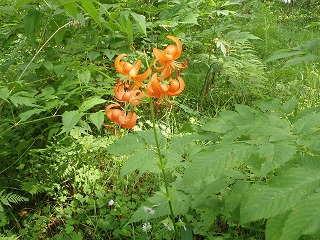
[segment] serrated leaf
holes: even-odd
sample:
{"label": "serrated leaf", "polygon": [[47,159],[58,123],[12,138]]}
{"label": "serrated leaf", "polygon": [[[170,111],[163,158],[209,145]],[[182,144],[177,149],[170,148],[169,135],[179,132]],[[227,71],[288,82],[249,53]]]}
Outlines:
{"label": "serrated leaf", "polygon": [[96,22],[99,24],[101,23],[99,16],[99,13],[97,9],[94,5],[90,0],[80,0],[81,4],[83,7],[87,12],[95,21]]}
{"label": "serrated leaf", "polygon": [[320,232],[320,193],[315,193],[307,198],[300,202],[289,215],[287,220],[284,225],[283,232],[281,236],[280,240],[286,240],[288,239],[293,240],[297,239],[305,233],[310,232],[310,228],[312,228],[312,232]]}
{"label": "serrated leaf", "polygon": [[290,100],[286,102],[281,106],[280,110],[285,113],[288,114],[292,113],[297,107],[299,103],[299,101],[294,99],[292,100]]}
{"label": "serrated leaf", "polygon": [[259,153],[261,158],[266,158],[266,162],[264,162],[261,166],[261,176],[264,176],[271,171],[276,169],[290,160],[295,156],[296,151],[296,147],[286,142],[279,142],[275,143],[269,143],[259,146]]}
{"label": "serrated leaf", "polygon": [[80,120],[84,113],[77,111],[67,111],[62,114],[62,121],[64,129],[67,135],[73,129]]}
{"label": "serrated leaf", "polygon": [[7,87],[1,87],[0,90],[0,98],[4,100],[5,100],[9,97],[10,93],[10,92]]}
{"label": "serrated leaf", "polygon": [[91,72],[87,69],[83,69],[82,71],[78,71],[77,75],[80,82],[86,84],[84,85],[88,85],[91,77]]}
{"label": "serrated leaf", "polygon": [[198,25],[198,20],[197,22],[199,15],[200,14],[189,14],[185,16],[179,20],[179,23],[186,24],[193,24]]}
{"label": "serrated leaf", "polygon": [[[147,144],[155,147],[156,145],[155,137],[154,134],[154,130],[152,129],[148,129],[150,130],[139,131],[137,134],[144,139]],[[161,146],[165,146],[166,142],[166,138],[164,136],[161,132],[157,131],[157,135],[158,141],[160,145]]]}
{"label": "serrated leaf", "polygon": [[280,109],[281,105],[281,101],[277,99],[273,99],[271,100],[260,100],[254,101],[254,105],[258,107],[263,111],[276,111]]}
{"label": "serrated leaf", "polygon": [[120,176],[122,177],[127,174],[134,172],[136,170],[138,170],[140,175],[141,174],[148,172],[155,173],[160,173],[161,171],[158,166],[157,155],[153,150],[147,149],[142,149],[142,150],[134,152],[133,154],[129,156],[126,162],[122,168],[120,172]]}
{"label": "serrated leaf", "polygon": [[94,97],[90,99],[84,101],[79,108],[79,111],[84,112],[95,106],[99,104],[105,103],[107,101],[105,100],[100,98]]}
{"label": "serrated leaf", "polygon": [[314,133],[319,127],[320,125],[320,112],[312,112],[308,114],[302,117],[302,118],[295,122],[292,128],[292,132],[299,135],[306,135]]}
{"label": "serrated leaf", "polygon": [[266,234],[266,240],[279,240],[279,236],[281,236],[283,227],[286,219],[287,219],[289,212],[285,212],[285,213],[277,215],[268,219],[266,225],[265,236]]}
{"label": "serrated leaf", "polygon": [[135,12],[130,12],[130,13],[135,20],[138,24],[141,30],[145,35],[147,34],[146,29],[146,20],[145,16],[139,14],[133,13]]}
{"label": "serrated leaf", "polygon": [[265,60],[265,62],[268,62],[277,60],[285,58],[287,58],[303,54],[305,54],[305,52],[301,51],[293,51],[289,52],[284,52],[276,53],[272,55]]}
{"label": "serrated leaf", "polygon": [[78,10],[78,6],[76,2],[74,1],[68,1],[70,2],[66,2],[63,6],[66,11],[74,18],[76,19],[77,17]]}
{"label": "serrated leaf", "polygon": [[35,99],[33,98],[23,96],[22,97],[20,92],[19,92],[15,94],[9,97],[9,98],[11,101],[15,106],[22,105],[33,107],[36,106],[35,101]]}
{"label": "serrated leaf", "polygon": [[32,109],[30,110],[29,110],[20,114],[19,115],[21,121],[25,121],[33,115],[38,114],[46,110],[44,109]]}
{"label": "serrated leaf", "polygon": [[15,5],[14,6],[16,10],[17,8],[17,10],[23,6],[24,6],[30,3],[32,0],[17,0]]}
{"label": "serrated leaf", "polygon": [[226,189],[228,185],[229,185],[234,182],[234,180],[226,179],[219,179],[217,180],[212,182],[208,184],[203,188],[199,194],[197,194],[192,202],[192,207],[195,208],[201,204],[202,203],[206,201],[209,196],[217,194],[223,189]]}
{"label": "serrated leaf", "polygon": [[225,174],[223,173],[227,170],[238,167],[242,162],[247,160],[252,155],[253,151],[253,147],[247,144],[239,143],[237,144],[227,144],[225,145],[221,144],[213,151],[210,149],[196,154],[194,158],[184,173],[183,182],[187,185],[197,181],[203,181],[203,178],[208,177],[206,178],[213,177],[217,178],[220,176]]}
{"label": "serrated leaf", "polygon": [[297,65],[304,62],[308,62],[315,61],[320,59],[320,56],[310,54],[300,57],[293,58],[287,61],[283,67],[283,68],[287,68],[288,67]]}
{"label": "serrated leaf", "polygon": [[146,144],[143,138],[136,134],[128,134],[118,139],[111,144],[107,147],[108,152],[115,155],[128,155],[145,147],[146,147]]}
{"label": "serrated leaf", "polygon": [[283,213],[295,207],[295,205],[299,203],[318,187],[320,177],[318,169],[308,169],[300,167],[298,168],[293,168],[282,172],[279,176],[272,179],[269,186],[265,185],[260,186],[258,185],[253,185],[250,190],[246,192],[247,197],[242,200],[240,214],[241,224],[260,219],[266,219]]}
{"label": "serrated leaf", "polygon": [[101,111],[99,112],[91,113],[89,116],[90,121],[96,126],[98,130],[100,130],[102,126],[102,124],[104,120],[105,113]]}

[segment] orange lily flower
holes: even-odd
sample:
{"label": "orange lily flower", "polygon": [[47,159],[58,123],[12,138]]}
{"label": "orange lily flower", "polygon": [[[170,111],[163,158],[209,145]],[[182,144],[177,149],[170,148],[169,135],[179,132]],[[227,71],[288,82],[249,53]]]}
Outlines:
{"label": "orange lily flower", "polygon": [[136,113],[130,112],[127,114],[125,114],[125,112],[123,110],[119,109],[119,105],[115,104],[112,104],[108,105],[105,111],[108,118],[113,122],[119,124],[123,127],[128,129],[133,128],[136,124],[137,117]]}
{"label": "orange lily flower", "polygon": [[[167,77],[171,76],[173,70],[176,70],[178,76],[180,73],[180,69],[187,68],[187,64],[186,62],[182,63],[179,63],[174,60],[176,60],[181,56],[182,50],[182,45],[179,39],[173,36],[167,36],[167,38],[173,40],[176,44],[176,46],[172,45],[168,45],[164,51],[162,51],[156,48],[153,49],[153,52],[156,58],[153,63],[154,68],[159,72],[163,72],[161,74],[163,78],[167,78]],[[158,61],[159,62],[161,66],[157,66]]]}
{"label": "orange lily flower", "polygon": [[177,79],[170,78],[169,80],[169,84],[165,83],[165,82],[162,77],[158,77],[156,72],[152,77],[151,81],[147,84],[146,90],[149,96],[157,98],[162,98],[168,96],[177,96],[183,91],[185,87],[185,83],[183,79],[182,78],[178,76]]}
{"label": "orange lily flower", "polygon": [[134,106],[138,105],[142,102],[140,100],[145,96],[144,92],[141,91],[139,87],[139,86],[136,85],[132,86],[131,84],[127,84],[124,82],[118,82],[114,88],[114,94],[116,98],[119,102],[128,102]]}
{"label": "orange lily flower", "polygon": [[142,85],[142,81],[149,77],[152,71],[151,68],[149,68],[143,73],[138,75],[141,65],[141,60],[139,60],[134,64],[128,63],[130,62],[121,61],[122,58],[126,56],[126,54],[122,54],[118,56],[115,61],[115,67],[116,69],[120,74],[128,76],[134,81],[136,85],[140,86]]}

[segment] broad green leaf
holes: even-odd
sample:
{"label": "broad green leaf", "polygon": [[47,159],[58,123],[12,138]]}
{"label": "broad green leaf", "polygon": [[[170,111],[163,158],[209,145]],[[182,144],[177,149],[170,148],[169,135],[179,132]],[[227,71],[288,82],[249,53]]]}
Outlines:
{"label": "broad green leaf", "polygon": [[102,124],[104,120],[105,113],[102,111],[98,111],[100,112],[91,113],[89,116],[90,121],[96,126],[98,130],[100,130],[102,126]]}
{"label": "broad green leaf", "polygon": [[62,121],[64,129],[67,135],[73,129],[80,120],[84,113],[77,111],[65,111],[62,115]]}
{"label": "broad green leaf", "polygon": [[87,12],[95,21],[95,23],[96,21],[99,25],[100,23],[101,22],[99,17],[99,13],[97,9],[94,5],[90,0],[80,0],[81,4],[83,7]]}
{"label": "broad green leaf", "polygon": [[292,128],[292,132],[299,135],[306,135],[315,133],[315,131],[319,128],[320,124],[320,112],[312,112],[308,114],[302,117],[302,118],[295,122]]}
{"label": "broad green leaf", "polygon": [[291,160],[295,155],[296,151],[296,147],[290,144],[292,143],[289,142],[278,142],[274,143],[269,143],[259,146],[259,153],[261,158],[265,158],[266,160],[261,166],[261,175],[264,176],[271,171],[276,169],[287,162]]}
{"label": "broad green leaf", "polygon": [[89,52],[88,53],[88,57],[90,61],[92,61],[99,57],[100,55],[100,53],[96,51],[91,51]]}
{"label": "broad green leaf", "polygon": [[27,15],[24,18],[24,24],[25,34],[32,40],[36,40],[36,36],[40,28],[40,19],[41,15],[39,11],[35,9],[30,9],[32,10],[29,10]]}
{"label": "broad green leaf", "polygon": [[273,99],[271,100],[260,100],[254,101],[254,105],[258,107],[263,111],[276,111],[280,109],[281,105],[281,101],[277,99]]}
{"label": "broad green leaf", "polygon": [[283,67],[284,68],[285,68],[299,64],[304,62],[308,62],[318,60],[320,59],[320,56],[309,54],[301,57],[299,57],[293,58],[287,61]]}
{"label": "broad green leaf", "polygon": [[29,110],[25,112],[19,114],[19,116],[21,121],[25,121],[33,115],[41,113],[42,112],[46,110],[44,109],[31,109],[33,110]]}
{"label": "broad green leaf", "polygon": [[146,29],[146,20],[145,16],[139,14],[133,13],[135,12],[130,12],[130,13],[135,20],[138,24],[141,30],[145,35],[147,34]]}
{"label": "broad green leaf", "polygon": [[299,101],[294,99],[292,100],[290,100],[284,103],[283,104],[280,109],[282,111],[287,114],[289,114],[293,112],[297,107],[299,103]]}
{"label": "broad green leaf", "polygon": [[282,52],[274,54],[269,57],[264,61],[267,62],[268,62],[277,60],[285,58],[287,58],[298,55],[305,54],[305,52],[301,51],[293,51],[289,52]]}
{"label": "broad green leaf", "polygon": [[281,236],[283,227],[286,220],[288,216],[289,212],[285,212],[285,213],[277,215],[268,219],[266,225],[265,236],[266,234],[266,240],[279,240],[279,236]]}
{"label": "broad green leaf", "polygon": [[225,199],[225,211],[228,213],[232,212],[239,207],[240,204],[243,197],[247,191],[249,189],[250,185],[248,182],[244,181],[237,181],[232,185],[231,190],[231,191]]}
{"label": "broad green leaf", "polygon": [[132,22],[129,17],[129,12],[125,11],[126,12],[121,12],[119,19],[119,22],[121,26],[124,33],[126,33],[129,42],[133,41],[133,26]]}
{"label": "broad green leaf", "polygon": [[16,10],[17,8],[17,10],[23,6],[24,6],[30,3],[32,0],[17,0],[15,5],[14,6]]}
{"label": "broad green leaf", "polygon": [[299,167],[301,168],[293,168],[286,171],[282,171],[278,177],[273,178],[269,185],[253,185],[250,190],[246,192],[247,197],[242,200],[240,213],[241,223],[245,223],[261,219],[266,219],[283,213],[293,208],[309,195],[310,193],[315,191],[318,186],[320,178],[319,169],[310,169]]}
{"label": "broad green leaf", "polygon": [[225,145],[221,144],[217,145],[215,150],[209,149],[196,154],[194,158],[186,170],[183,177],[183,181],[186,185],[194,183],[198,181],[203,181],[203,178],[218,178],[222,175],[224,175],[227,170],[231,169],[236,168],[249,158],[253,152],[253,147],[250,145],[242,143],[235,144],[227,144]]}
{"label": "broad green leaf", "polygon": [[87,69],[83,69],[83,70],[77,72],[77,75],[80,82],[86,84],[84,85],[89,85],[90,80],[91,76],[91,72]]}
{"label": "broad green leaf", "polygon": [[131,154],[136,151],[138,151],[143,148],[146,147],[146,144],[143,138],[136,134],[128,134],[118,139],[112,143],[112,144],[107,147],[108,152],[115,155],[127,155]]}
{"label": "broad green leaf", "polygon": [[9,97],[9,98],[14,105],[16,106],[21,105],[33,107],[36,106],[35,101],[35,99],[33,98],[22,96],[21,92],[19,92],[15,94]]}
{"label": "broad green leaf", "polygon": [[183,17],[184,18],[179,19],[179,23],[186,24],[193,24],[198,25],[198,20],[199,14],[189,14]]}
{"label": "broad green leaf", "polygon": [[67,31],[67,29],[65,28],[63,28],[59,30],[54,36],[55,41],[57,45],[59,45],[63,42],[65,35]]}
{"label": "broad green leaf", "polygon": [[136,171],[134,170],[138,170],[140,175],[144,173],[150,172],[151,173],[155,173],[159,174],[161,171],[159,167],[158,166],[157,154],[152,150],[146,149],[142,149],[142,150],[134,152],[133,154],[129,156],[126,162],[122,168],[120,172],[120,176],[122,177],[127,174],[134,172]]}
{"label": "broad green leaf", "polygon": [[66,11],[74,18],[76,19],[77,17],[78,10],[78,6],[76,2],[74,1],[69,1],[67,2],[63,5],[63,6]]}
{"label": "broad green leaf", "polygon": [[236,30],[228,32],[225,36],[226,39],[231,40],[238,42],[243,43],[246,41],[251,39],[254,40],[260,39],[259,37],[255,36],[252,34],[248,32],[242,32],[239,30]]}
{"label": "broad green leaf", "polygon": [[[150,130],[139,131],[137,134],[145,140],[146,144],[150,145],[154,147],[156,147],[156,143],[154,134],[154,130],[152,129],[148,129]],[[159,145],[164,147],[166,143],[166,139],[163,134],[159,131],[157,131],[157,136]]]}
{"label": "broad green leaf", "polygon": [[227,188],[230,184],[234,182],[234,180],[223,178],[221,179],[219,179],[208,184],[203,188],[199,194],[196,194],[196,195],[192,203],[192,207],[195,208],[207,200],[208,197],[219,193],[222,190]]}
{"label": "broad green leaf", "polygon": [[100,98],[94,97],[90,99],[84,101],[79,108],[79,112],[80,111],[84,112],[99,104],[105,103],[107,101],[105,100]]}
{"label": "broad green leaf", "polygon": [[281,236],[280,240],[286,240],[291,239],[289,240],[299,239],[299,237],[306,233],[310,234],[315,233],[320,233],[320,193],[315,193],[307,198],[300,202],[289,215],[287,220],[284,225],[283,232]]}
{"label": "broad green leaf", "polygon": [[1,87],[0,90],[0,99],[1,99],[5,100],[9,97],[10,93],[7,87]]}

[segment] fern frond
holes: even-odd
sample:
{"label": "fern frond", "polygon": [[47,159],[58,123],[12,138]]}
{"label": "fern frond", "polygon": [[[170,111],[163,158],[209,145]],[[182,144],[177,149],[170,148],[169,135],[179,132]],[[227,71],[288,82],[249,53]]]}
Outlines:
{"label": "fern frond", "polygon": [[16,203],[21,202],[28,201],[28,198],[21,196],[17,194],[12,193],[4,194],[5,189],[0,192],[0,212],[3,212],[4,210],[4,209],[3,205],[10,206],[12,205],[9,203]]}

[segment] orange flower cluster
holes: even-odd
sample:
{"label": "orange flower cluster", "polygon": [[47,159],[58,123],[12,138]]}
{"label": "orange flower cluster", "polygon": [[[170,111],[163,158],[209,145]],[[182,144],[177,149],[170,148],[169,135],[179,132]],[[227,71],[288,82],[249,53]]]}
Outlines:
{"label": "orange flower cluster", "polygon": [[[150,67],[143,73],[139,74],[142,62],[138,60],[133,64],[122,60],[127,54],[122,54],[117,57],[115,61],[115,68],[118,73],[122,74],[125,78],[121,80],[119,78],[114,89],[115,100],[119,102],[119,104],[112,103],[106,107],[106,115],[113,123],[121,127],[130,129],[136,125],[137,117],[136,113],[134,111],[134,107],[141,104],[143,98],[147,96],[159,99],[159,103],[162,103],[165,98],[179,95],[184,90],[185,86],[184,80],[180,76],[180,72],[185,68],[187,68],[187,63],[186,61],[182,63],[175,61],[181,56],[182,50],[182,45],[179,39],[173,36],[167,36],[167,38],[175,42],[176,46],[172,45],[168,45],[163,51],[156,48],[152,49],[156,60],[153,61],[153,66],[156,72],[153,75]],[[143,82],[152,74],[152,76],[150,81],[144,87]],[[114,125],[104,125],[109,128]]]}

